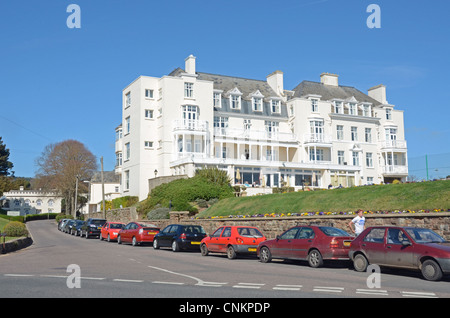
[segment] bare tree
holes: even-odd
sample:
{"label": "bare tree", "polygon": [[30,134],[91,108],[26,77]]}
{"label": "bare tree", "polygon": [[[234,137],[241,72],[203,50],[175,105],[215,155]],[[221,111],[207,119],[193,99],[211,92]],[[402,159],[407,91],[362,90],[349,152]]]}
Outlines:
{"label": "bare tree", "polygon": [[[96,157],[80,142],[75,140],[68,140],[46,146],[40,157],[35,160],[39,170],[36,172],[37,186],[46,189],[54,189],[59,190],[65,199],[66,212],[70,212],[75,217],[77,208],[74,205],[74,199],[77,177],[79,181],[89,179],[98,168]],[[83,182],[78,183],[80,191],[85,186]]]}

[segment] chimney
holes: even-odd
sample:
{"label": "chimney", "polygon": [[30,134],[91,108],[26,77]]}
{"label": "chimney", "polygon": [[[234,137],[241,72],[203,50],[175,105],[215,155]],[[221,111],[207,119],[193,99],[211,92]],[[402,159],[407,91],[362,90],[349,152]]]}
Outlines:
{"label": "chimney", "polygon": [[186,58],[185,61],[185,72],[189,74],[195,74],[196,72],[195,61],[196,57],[191,54],[191,55]]}
{"label": "chimney", "polygon": [[321,81],[321,83],[325,85],[336,86],[337,88],[338,84],[338,75],[334,74],[327,73],[323,73],[320,75]]}
{"label": "chimney", "polygon": [[284,95],[283,73],[283,72],[279,70],[277,70],[275,71],[266,77],[267,81],[267,82],[272,89],[278,94],[280,95]]}
{"label": "chimney", "polygon": [[382,84],[379,85],[374,87],[373,87],[368,90],[368,95],[372,98],[376,100],[382,104],[388,104],[386,97],[386,86],[385,86]]}

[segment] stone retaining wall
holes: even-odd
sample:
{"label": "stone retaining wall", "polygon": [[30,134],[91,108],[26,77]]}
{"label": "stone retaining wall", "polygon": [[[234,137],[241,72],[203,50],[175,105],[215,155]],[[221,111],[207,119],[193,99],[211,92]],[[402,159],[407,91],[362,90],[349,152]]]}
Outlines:
{"label": "stone retaining wall", "polygon": [[0,254],[3,254],[11,252],[30,246],[33,242],[33,240],[29,237],[24,237],[12,240],[7,242],[3,244],[3,236],[1,239],[0,250]]}
{"label": "stone retaining wall", "polygon": [[[140,221],[154,224],[162,229],[169,224],[177,223],[201,225],[209,235],[213,233],[218,227],[228,225],[243,225],[258,227],[268,239],[274,238],[291,227],[301,224],[324,225],[333,226],[349,232],[348,223],[357,215],[337,215],[303,216],[265,217],[233,218],[191,219],[188,212],[175,211],[170,213],[170,219],[160,220],[140,220]],[[377,214],[365,214],[366,220],[366,226],[389,225],[423,227],[431,229],[441,235],[447,240],[450,240],[450,212],[439,212],[431,213],[399,213]],[[114,221],[126,223],[139,220],[135,208],[126,208],[123,209],[107,211],[106,216],[109,221]],[[91,213],[91,217],[101,217],[101,212],[98,216],[93,216]]]}

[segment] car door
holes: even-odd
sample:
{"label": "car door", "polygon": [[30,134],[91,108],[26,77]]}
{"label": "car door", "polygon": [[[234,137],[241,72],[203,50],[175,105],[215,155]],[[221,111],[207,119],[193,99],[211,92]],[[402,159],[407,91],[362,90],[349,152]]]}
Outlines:
{"label": "car door", "polygon": [[212,252],[216,252],[220,249],[218,249],[219,243],[219,239],[223,231],[224,227],[220,227],[211,235],[208,246],[207,246],[210,251]]}
{"label": "car door", "polygon": [[221,235],[218,239],[217,246],[218,252],[225,253],[228,245],[230,241],[232,234],[232,228],[230,227],[225,227]]}
{"label": "car door", "polygon": [[387,237],[384,256],[385,257],[384,262],[385,265],[399,267],[414,267],[413,261],[414,259],[414,248],[413,244],[409,238],[403,230],[398,228],[389,228],[387,232]]}
{"label": "car door", "polygon": [[379,228],[372,228],[363,239],[361,243],[361,249],[366,255],[370,264],[375,264],[380,265],[384,263],[385,259],[385,246],[384,241],[385,243],[385,238],[386,228],[383,227]]}
{"label": "car door", "polygon": [[160,232],[158,235],[158,241],[160,246],[169,246],[168,243],[167,243],[170,230],[172,227],[172,225],[169,225],[161,231]]}
{"label": "car door", "polygon": [[308,251],[315,237],[315,234],[313,229],[309,227],[301,227],[295,238],[291,243],[291,257],[297,259],[306,259],[308,255]]}
{"label": "car door", "polygon": [[297,227],[289,229],[279,236],[277,238],[272,248],[271,249],[271,253],[273,258],[291,258],[292,244],[293,241],[297,235],[300,229],[300,228]]}

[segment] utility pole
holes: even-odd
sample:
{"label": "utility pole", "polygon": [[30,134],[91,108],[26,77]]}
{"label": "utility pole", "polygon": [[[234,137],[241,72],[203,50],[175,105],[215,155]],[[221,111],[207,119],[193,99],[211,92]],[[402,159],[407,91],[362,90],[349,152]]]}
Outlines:
{"label": "utility pole", "polygon": [[74,206],[74,210],[73,214],[74,218],[76,218],[77,204],[78,187],[78,185],[79,175],[76,175],[76,182],[75,197]]}
{"label": "utility pole", "polygon": [[426,163],[426,170],[427,180],[426,178],[427,182],[429,180],[428,167],[428,162],[427,155],[425,155]]}
{"label": "utility pole", "polygon": [[104,181],[103,168],[103,155],[101,158],[101,173],[102,191],[102,208],[103,218],[106,219],[105,199]]}

